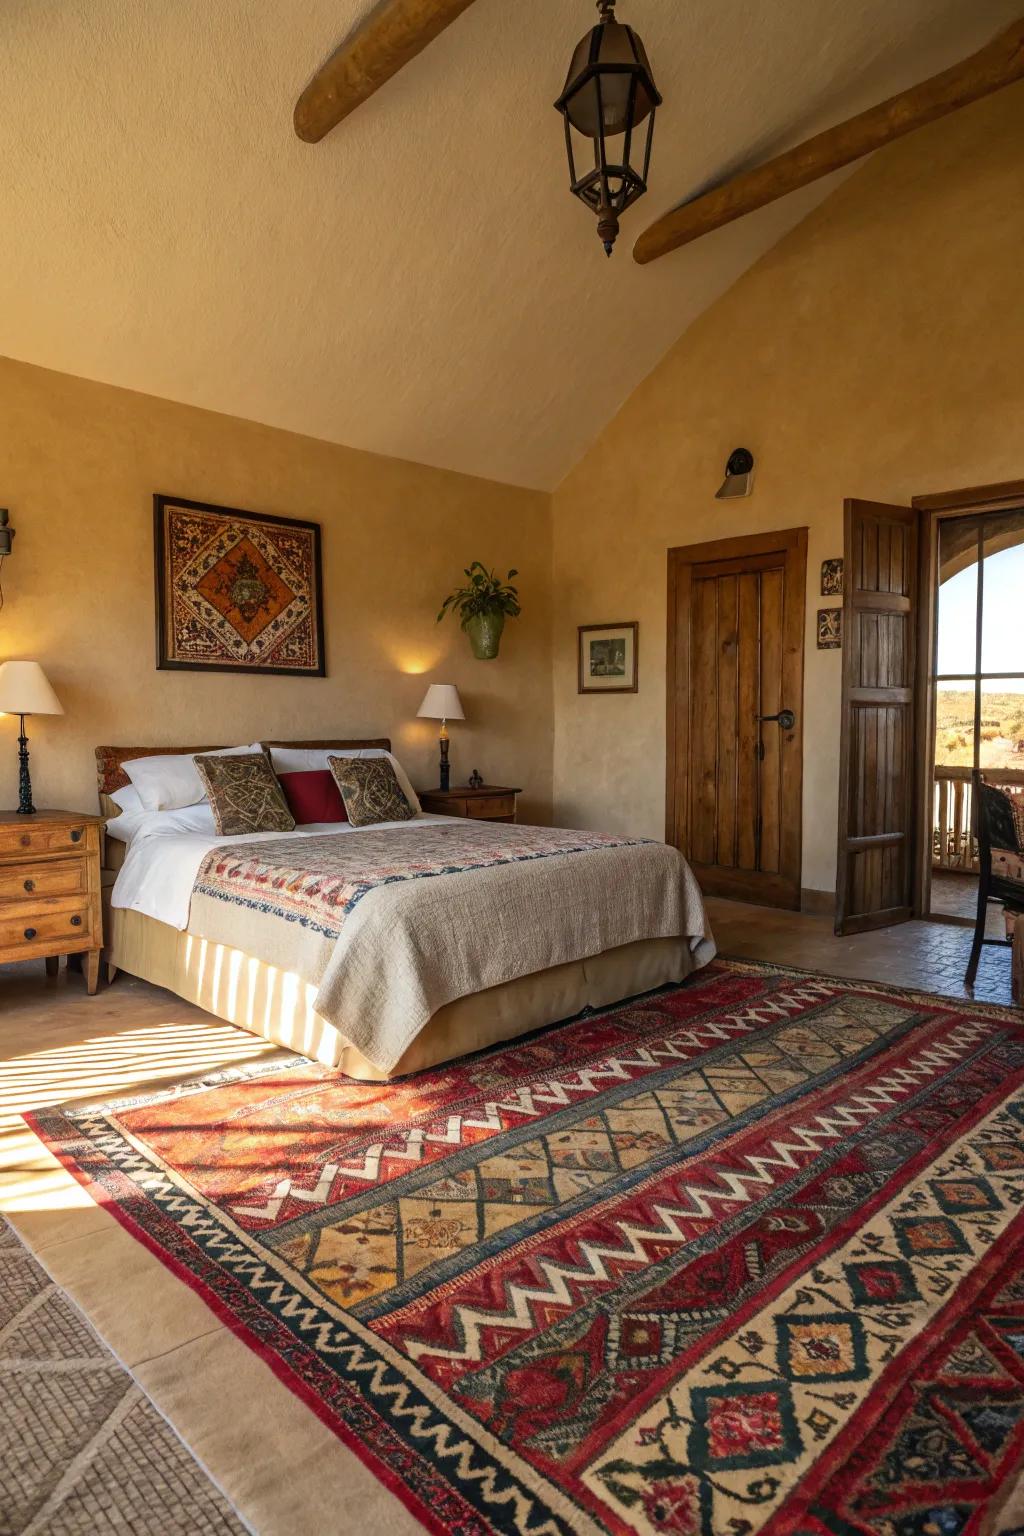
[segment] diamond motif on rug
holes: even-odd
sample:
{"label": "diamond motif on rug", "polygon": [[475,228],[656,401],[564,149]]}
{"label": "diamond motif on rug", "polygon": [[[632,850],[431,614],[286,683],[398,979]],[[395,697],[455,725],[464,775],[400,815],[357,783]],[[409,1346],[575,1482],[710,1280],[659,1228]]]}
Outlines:
{"label": "diamond motif on rug", "polygon": [[740,1470],[777,1465],[794,1460],[802,1448],[789,1387],[785,1382],[763,1384],[750,1383],[696,1390],[691,1400],[695,1423],[689,1439],[689,1453],[695,1468],[714,1470]]}
{"label": "diamond motif on rug", "polygon": [[849,1381],[863,1378],[868,1371],[865,1328],[857,1316],[850,1314],[818,1314],[805,1316],[791,1315],[778,1319],[778,1357],[788,1377],[801,1382],[820,1382]]}

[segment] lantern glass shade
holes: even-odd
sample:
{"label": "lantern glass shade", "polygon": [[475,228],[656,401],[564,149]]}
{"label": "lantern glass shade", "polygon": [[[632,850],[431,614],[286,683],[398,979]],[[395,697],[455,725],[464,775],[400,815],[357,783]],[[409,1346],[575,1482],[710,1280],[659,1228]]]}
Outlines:
{"label": "lantern glass shade", "polygon": [[[612,20],[594,28],[577,46],[567,78],[565,111],[573,128],[592,139],[597,139],[601,126],[606,137],[624,135],[631,121],[634,129],[649,116],[660,99],[655,90],[645,49],[632,28]],[[630,102],[636,79],[636,95],[631,113]]]}
{"label": "lantern glass shade", "polygon": [[[644,45],[632,28],[613,20],[609,4],[602,11],[602,20],[580,41],[574,53],[564,92],[555,105],[564,118],[571,191],[599,217],[598,232],[609,256],[615,243],[619,216],[647,190],[656,110],[662,99],[655,86]],[[577,169],[573,132],[591,141],[594,168]]]}

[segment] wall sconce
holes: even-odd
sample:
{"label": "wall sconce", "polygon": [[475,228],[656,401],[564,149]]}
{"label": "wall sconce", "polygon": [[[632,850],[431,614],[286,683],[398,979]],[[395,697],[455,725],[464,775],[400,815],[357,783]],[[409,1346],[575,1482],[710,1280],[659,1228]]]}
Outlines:
{"label": "wall sconce", "polygon": [[752,492],[755,462],[753,454],[744,448],[736,448],[729,457],[726,468],[726,477],[721,487],[716,493],[716,499],[729,499],[749,496]]}
{"label": "wall sconce", "polygon": [[4,601],[2,583],[2,571],[4,559],[11,554],[15,532],[14,528],[9,525],[9,511],[5,508],[0,508],[0,609],[3,608]]}

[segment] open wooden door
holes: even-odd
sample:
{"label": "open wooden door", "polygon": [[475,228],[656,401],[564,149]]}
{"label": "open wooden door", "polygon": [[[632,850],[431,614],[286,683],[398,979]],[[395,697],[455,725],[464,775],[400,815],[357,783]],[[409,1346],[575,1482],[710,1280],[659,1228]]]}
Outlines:
{"label": "open wooden door", "polygon": [[801,888],[803,683],[807,530],[796,529],[733,538],[669,550],[667,838],[687,856],[704,892],[798,910]]}
{"label": "open wooden door", "polygon": [[845,504],[843,680],[836,933],[853,933],[905,921],[914,915],[916,640],[918,623],[918,513],[914,508],[848,499]]}

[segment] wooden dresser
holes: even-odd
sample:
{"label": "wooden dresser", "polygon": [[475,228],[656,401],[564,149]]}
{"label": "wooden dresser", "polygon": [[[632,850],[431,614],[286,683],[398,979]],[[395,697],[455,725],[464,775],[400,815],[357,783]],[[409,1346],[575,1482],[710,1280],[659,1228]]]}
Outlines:
{"label": "wooden dresser", "polygon": [[514,823],[517,818],[517,797],[521,790],[514,788],[484,785],[478,788],[457,786],[447,791],[437,789],[417,791],[423,811],[429,813],[508,823]]}
{"label": "wooden dresser", "polygon": [[40,811],[31,817],[0,811],[0,964],[34,958],[45,959],[47,974],[56,975],[60,955],[83,954],[88,993],[95,994],[103,939],[100,888],[101,817],[61,811]]}

